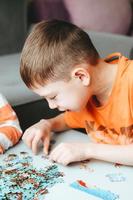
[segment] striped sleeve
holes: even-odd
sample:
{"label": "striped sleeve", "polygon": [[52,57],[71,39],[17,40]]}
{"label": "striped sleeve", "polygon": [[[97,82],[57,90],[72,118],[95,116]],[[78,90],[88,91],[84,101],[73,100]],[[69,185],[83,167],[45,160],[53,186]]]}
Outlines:
{"label": "striped sleeve", "polygon": [[22,134],[22,130],[21,130],[17,116],[14,110],[13,109],[2,94],[0,94],[0,153],[2,153],[10,147],[16,144],[19,140]]}

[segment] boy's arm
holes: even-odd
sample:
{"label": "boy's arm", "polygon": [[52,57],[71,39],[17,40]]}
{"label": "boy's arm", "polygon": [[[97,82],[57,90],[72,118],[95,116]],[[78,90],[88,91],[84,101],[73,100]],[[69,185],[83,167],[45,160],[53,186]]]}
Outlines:
{"label": "boy's arm", "polygon": [[133,166],[133,144],[131,145],[115,145],[90,143],[78,142],[79,143],[74,142],[76,143],[63,143],[59,144],[55,149],[54,148],[50,155],[50,159],[55,161],[64,165],[68,165],[68,164],[73,162],[91,159],[96,159],[100,160],[105,161],[127,165]]}
{"label": "boy's arm", "polygon": [[56,132],[64,131],[70,129],[65,122],[64,115],[64,113],[63,113],[61,114],[60,114],[57,116],[48,120],[50,122],[51,126],[51,131]]}
{"label": "boy's arm", "polygon": [[7,101],[4,96],[0,94],[0,153],[2,153],[7,149],[17,143],[20,138],[22,133],[21,128],[20,128],[18,119],[15,112],[14,111]]}
{"label": "boy's arm", "polygon": [[[129,165],[133,166],[133,144],[125,145],[117,145],[101,144],[91,143],[91,150],[92,154],[91,157],[95,159],[111,162],[127,165]],[[88,158],[90,155],[90,149],[88,152]]]}

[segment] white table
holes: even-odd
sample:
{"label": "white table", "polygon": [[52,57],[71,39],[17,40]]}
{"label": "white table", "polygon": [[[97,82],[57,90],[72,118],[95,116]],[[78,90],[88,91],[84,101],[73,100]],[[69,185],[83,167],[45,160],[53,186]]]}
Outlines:
{"label": "white table", "polygon": [[[53,165],[57,167],[57,172],[63,172],[63,177],[60,177],[59,180],[55,178],[55,183],[51,186],[47,186],[47,191],[44,198],[39,197],[39,200],[43,199],[50,200],[66,200],[70,199],[83,200],[96,200],[100,199],[111,200],[117,199],[124,200],[133,200],[133,168],[131,167],[115,165],[115,163],[108,163],[100,161],[94,160],[87,162],[83,162],[70,165],[65,167],[61,165],[52,163],[48,159],[44,157],[42,152],[35,156],[32,154],[31,150],[27,148],[23,142],[21,142],[4,154],[5,155],[0,156],[0,165],[3,166],[5,165],[5,159],[10,155],[12,158],[11,154],[16,154],[20,160],[25,155],[21,152],[27,152],[26,156],[29,156],[33,159],[33,166],[38,170],[43,169],[46,167]],[[88,142],[89,139],[87,135],[74,130],[70,130],[61,134],[57,134],[55,138],[54,138],[56,142],[53,147],[61,142],[68,142],[79,141]],[[3,184],[2,180],[6,173],[8,178],[8,172],[4,172],[1,166],[1,174],[3,173],[3,176],[0,180],[0,188],[3,193],[4,190]],[[27,200],[34,199],[30,197],[29,198],[26,192],[26,197],[21,199]],[[19,169],[19,161],[16,165],[12,165],[11,168],[18,166]],[[83,187],[83,181],[87,185]],[[13,196],[10,200],[14,200]],[[17,172],[15,172],[15,173],[17,177]],[[0,196],[0,200],[3,198]],[[9,171],[10,166],[8,166]]]}

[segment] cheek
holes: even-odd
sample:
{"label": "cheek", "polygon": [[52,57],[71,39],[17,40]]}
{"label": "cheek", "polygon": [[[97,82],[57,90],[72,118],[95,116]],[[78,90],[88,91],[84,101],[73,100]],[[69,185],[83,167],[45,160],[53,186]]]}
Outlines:
{"label": "cheek", "polygon": [[72,94],[74,93],[68,92],[70,93],[65,93],[59,96],[58,95],[57,104],[60,105],[62,107],[67,107],[65,108],[69,107],[67,108],[72,107],[74,106],[76,102],[76,98],[73,97],[76,96]]}
{"label": "cheek", "polygon": [[80,91],[81,92],[77,91],[79,92],[75,92],[73,96],[73,98],[72,98],[74,103],[78,105],[76,106],[80,108],[80,109],[86,106],[86,105],[88,101],[88,96],[86,92]]}
{"label": "cheek", "polygon": [[70,90],[69,95],[64,95],[66,94],[63,95],[61,103],[66,107],[67,107],[73,110],[74,109],[75,110],[79,110],[82,105],[83,101],[82,102],[82,97],[81,96],[76,93],[78,92],[71,91]]}
{"label": "cheek", "polygon": [[79,110],[85,106],[86,106],[86,104],[88,101],[87,91],[83,88],[69,88],[69,91],[68,89],[61,93],[60,94],[58,97],[57,101],[60,106],[76,110]]}

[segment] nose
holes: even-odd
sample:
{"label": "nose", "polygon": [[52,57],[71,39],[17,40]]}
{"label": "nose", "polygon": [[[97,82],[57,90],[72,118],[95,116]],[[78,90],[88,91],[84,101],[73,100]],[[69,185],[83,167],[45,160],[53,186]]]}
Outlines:
{"label": "nose", "polygon": [[54,109],[57,108],[56,102],[55,104],[53,101],[49,102],[51,101],[48,102],[50,109]]}

